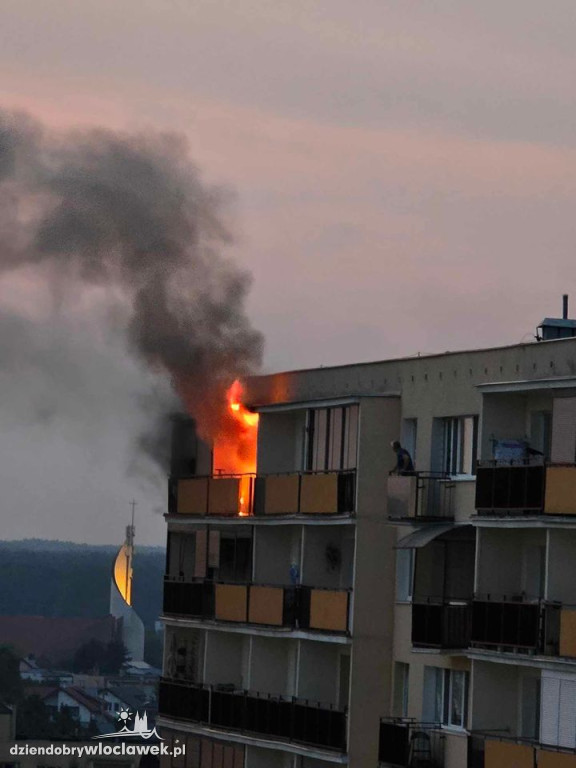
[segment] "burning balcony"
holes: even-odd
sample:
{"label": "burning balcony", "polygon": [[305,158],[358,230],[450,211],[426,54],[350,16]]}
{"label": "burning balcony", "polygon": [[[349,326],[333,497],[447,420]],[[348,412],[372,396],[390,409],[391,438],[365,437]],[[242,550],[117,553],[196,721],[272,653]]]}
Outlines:
{"label": "burning balcony", "polygon": [[444,746],[445,738],[442,732],[440,724],[423,723],[401,718],[384,718],[380,721],[379,742],[379,765],[388,768],[410,768],[414,766],[426,766],[430,768],[444,768]]}
{"label": "burning balcony", "polygon": [[304,586],[274,586],[251,584],[229,584],[206,581],[184,582],[166,577],[164,588],[164,612],[169,615],[175,615],[193,618],[289,629],[348,634],[350,630],[350,591],[315,588]]}
{"label": "burning balcony", "polygon": [[160,716],[193,722],[225,731],[233,731],[344,752],[346,751],[346,711],[335,707],[302,699],[265,695],[242,690],[229,690],[229,686],[209,686],[162,679],[159,688],[159,710]]}
{"label": "burning balcony", "polygon": [[412,644],[416,647],[424,647],[442,649],[457,649],[468,648],[471,636],[471,625],[472,613],[470,603],[462,601],[430,602],[413,604],[412,609]]}
{"label": "burning balcony", "polygon": [[393,475],[388,478],[388,516],[393,519],[418,518],[425,520],[448,519],[454,519],[454,492],[456,484],[446,473],[430,473],[418,472],[410,475]]}

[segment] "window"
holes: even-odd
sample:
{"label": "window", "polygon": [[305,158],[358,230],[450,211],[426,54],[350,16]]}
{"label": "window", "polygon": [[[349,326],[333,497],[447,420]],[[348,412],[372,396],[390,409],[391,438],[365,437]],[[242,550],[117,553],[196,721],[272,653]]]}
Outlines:
{"label": "window", "polygon": [[412,601],[413,587],[414,559],[414,549],[396,549],[396,602],[408,602]]}
{"label": "window", "polygon": [[478,430],[478,416],[464,416],[462,417],[448,418],[444,419],[443,442],[444,472],[453,475],[463,474],[470,475],[475,474],[475,470],[477,454]]}
{"label": "window", "polygon": [[307,443],[305,465],[305,470],[316,471],[334,471],[356,468],[356,453],[358,429],[358,416],[359,410],[357,405],[341,407],[309,410],[307,418]]}
{"label": "window", "polygon": [[451,727],[466,728],[468,685],[469,673],[464,671],[429,667],[425,667],[424,674],[423,718],[424,722],[437,723]]}
{"label": "window", "polygon": [[219,560],[219,566],[216,573],[218,581],[231,582],[247,582],[251,580],[252,570],[252,540],[250,536],[244,533],[236,533],[220,532]]}

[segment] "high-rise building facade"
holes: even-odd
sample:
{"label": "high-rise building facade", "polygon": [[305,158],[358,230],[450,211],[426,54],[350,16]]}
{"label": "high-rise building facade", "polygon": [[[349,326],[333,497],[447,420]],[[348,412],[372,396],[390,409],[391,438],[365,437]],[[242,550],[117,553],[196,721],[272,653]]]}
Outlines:
{"label": "high-rise building facade", "polygon": [[[164,675],[160,693],[160,723],[168,737],[186,745],[186,755],[165,763],[174,768],[304,768],[402,766],[436,766],[440,768],[568,768],[576,765],[576,339],[569,339],[261,376],[247,382],[245,400],[259,415],[256,472],[244,477],[219,475],[203,446],[181,438],[171,481],[164,614],[166,630]],[[414,462],[415,470],[399,474],[391,443],[399,440]]]}

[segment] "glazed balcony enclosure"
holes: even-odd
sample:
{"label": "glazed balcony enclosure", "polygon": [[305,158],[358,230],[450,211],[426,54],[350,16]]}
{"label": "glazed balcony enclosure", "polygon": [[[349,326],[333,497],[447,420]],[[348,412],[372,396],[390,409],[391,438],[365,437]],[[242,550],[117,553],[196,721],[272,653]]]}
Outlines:
{"label": "glazed balcony enclosure", "polygon": [[344,471],[304,472],[259,476],[251,475],[173,478],[169,484],[169,514],[200,517],[235,516],[280,516],[339,515],[352,514],[355,509],[355,470]]}
{"label": "glazed balcony enclosure", "polygon": [[305,699],[267,695],[236,689],[232,686],[210,686],[162,678],[159,689],[159,712],[162,717],[179,719],[227,731],[232,731],[323,748],[342,752],[346,751],[346,712],[342,709]]}
{"label": "glazed balcony enclosure", "polygon": [[220,583],[206,581],[185,582],[166,578],[164,589],[164,614],[169,615],[266,627],[348,634],[350,629],[350,591],[315,588],[304,586],[277,586],[250,584]]}

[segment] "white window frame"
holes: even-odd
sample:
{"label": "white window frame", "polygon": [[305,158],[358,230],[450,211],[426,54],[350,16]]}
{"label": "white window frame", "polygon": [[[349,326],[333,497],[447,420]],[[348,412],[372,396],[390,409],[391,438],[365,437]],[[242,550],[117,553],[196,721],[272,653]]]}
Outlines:
{"label": "white window frame", "polygon": [[[463,415],[455,417],[444,417],[443,422],[443,470],[450,476],[474,477],[478,448],[478,415]],[[467,436],[467,432],[471,427],[471,440]]]}

